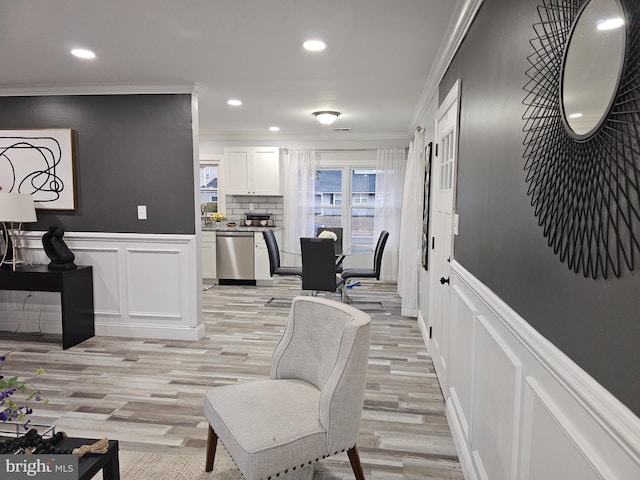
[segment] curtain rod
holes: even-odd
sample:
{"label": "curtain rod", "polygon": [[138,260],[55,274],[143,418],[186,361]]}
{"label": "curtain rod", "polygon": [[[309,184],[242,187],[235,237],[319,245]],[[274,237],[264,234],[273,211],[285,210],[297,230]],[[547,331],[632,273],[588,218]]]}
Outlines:
{"label": "curtain rod", "polygon": [[[313,150],[316,152],[345,152],[368,151],[375,151],[379,149],[377,148],[354,148],[332,149],[317,149],[311,148],[307,150]],[[282,147],[282,151],[288,152],[289,148]]]}
{"label": "curtain rod", "polygon": [[343,149],[312,149],[318,152],[324,152],[343,151],[374,151],[379,150],[376,148],[347,148]]}

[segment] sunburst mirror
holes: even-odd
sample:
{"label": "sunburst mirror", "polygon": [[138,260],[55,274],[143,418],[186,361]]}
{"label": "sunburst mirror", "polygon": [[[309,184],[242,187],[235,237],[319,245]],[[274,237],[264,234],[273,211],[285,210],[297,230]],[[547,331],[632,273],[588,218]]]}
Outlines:
{"label": "sunburst mirror", "polygon": [[633,271],[640,251],[640,48],[639,42],[640,0],[544,0],[538,8],[539,22],[533,26],[536,36],[530,41],[533,52],[528,58],[524,121],[525,171],[531,205],[550,247],[572,271],[594,278],[620,277],[625,269]]}

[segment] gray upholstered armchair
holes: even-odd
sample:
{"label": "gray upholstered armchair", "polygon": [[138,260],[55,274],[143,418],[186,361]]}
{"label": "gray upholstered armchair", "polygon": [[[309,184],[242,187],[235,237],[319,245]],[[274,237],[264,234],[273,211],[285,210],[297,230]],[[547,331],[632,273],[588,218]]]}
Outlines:
{"label": "gray upholstered armchair", "polygon": [[265,480],[346,450],[356,478],[365,480],[355,443],[357,438],[363,403],[370,337],[370,319],[367,314],[350,306],[330,300],[312,297],[296,297],[292,304],[285,330],[273,354],[270,379],[213,388],[205,393],[204,412],[209,424],[206,463],[206,471],[212,471],[218,437],[247,480]]}

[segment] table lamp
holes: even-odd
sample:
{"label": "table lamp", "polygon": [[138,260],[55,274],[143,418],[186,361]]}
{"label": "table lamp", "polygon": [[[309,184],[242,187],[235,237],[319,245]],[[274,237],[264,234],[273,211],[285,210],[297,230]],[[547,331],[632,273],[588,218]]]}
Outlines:
{"label": "table lamp", "polygon": [[[32,195],[10,192],[4,193],[0,191],[0,221],[3,225],[5,249],[1,264],[7,263],[11,263],[14,271],[15,271],[17,264],[28,263],[24,254],[21,242],[21,231],[22,223],[37,221],[34,202]],[[22,255],[22,260],[18,259],[18,255]]]}

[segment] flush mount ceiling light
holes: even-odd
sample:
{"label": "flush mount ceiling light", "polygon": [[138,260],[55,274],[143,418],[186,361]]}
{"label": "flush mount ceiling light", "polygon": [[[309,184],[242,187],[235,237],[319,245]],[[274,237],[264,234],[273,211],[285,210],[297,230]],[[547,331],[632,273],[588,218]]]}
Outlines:
{"label": "flush mount ceiling light", "polygon": [[273,132],[276,132],[280,131],[280,128],[276,126],[272,126],[268,128],[270,129],[269,130]]}
{"label": "flush mount ceiling light", "polygon": [[227,102],[228,105],[233,106],[241,106],[242,104],[243,103],[239,100],[235,99],[229,99]]}
{"label": "flush mount ceiling light", "polygon": [[333,123],[337,119],[341,112],[333,111],[318,111],[312,113],[321,124],[329,125]]}
{"label": "flush mount ceiling light", "polygon": [[86,59],[92,59],[96,57],[95,53],[89,50],[85,49],[73,49],[72,51],[71,49],[71,54],[79,58]]}
{"label": "flush mount ceiling light", "polygon": [[308,40],[303,43],[303,48],[308,51],[314,51],[312,52],[320,51],[324,50],[326,47],[326,43],[320,40]]}

